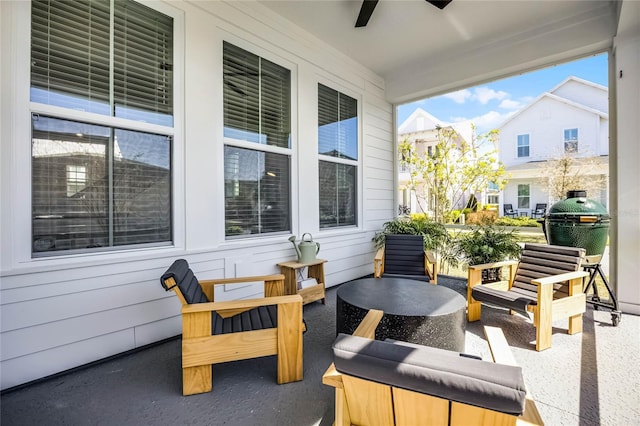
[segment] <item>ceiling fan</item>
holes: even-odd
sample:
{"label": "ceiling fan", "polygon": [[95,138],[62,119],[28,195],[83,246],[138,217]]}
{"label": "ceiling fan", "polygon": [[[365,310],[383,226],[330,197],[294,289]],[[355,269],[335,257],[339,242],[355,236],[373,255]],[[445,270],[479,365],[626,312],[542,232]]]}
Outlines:
{"label": "ceiling fan", "polygon": [[[379,0],[363,0],[363,2],[356,22],[355,27],[362,27],[366,26]],[[440,9],[444,9],[452,0],[425,0]]]}

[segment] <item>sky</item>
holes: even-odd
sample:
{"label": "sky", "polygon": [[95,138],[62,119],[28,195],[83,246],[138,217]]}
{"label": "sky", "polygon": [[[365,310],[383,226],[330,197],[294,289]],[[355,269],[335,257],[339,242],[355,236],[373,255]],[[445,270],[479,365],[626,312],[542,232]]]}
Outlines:
{"label": "sky", "polygon": [[403,105],[398,107],[398,122],[400,126],[416,108],[421,108],[442,121],[447,122],[457,122],[470,120],[476,125],[478,133],[483,133],[498,126],[511,115],[529,103],[541,94],[552,89],[569,76],[574,76],[608,87],[608,60],[607,53],[598,55],[511,77]]}

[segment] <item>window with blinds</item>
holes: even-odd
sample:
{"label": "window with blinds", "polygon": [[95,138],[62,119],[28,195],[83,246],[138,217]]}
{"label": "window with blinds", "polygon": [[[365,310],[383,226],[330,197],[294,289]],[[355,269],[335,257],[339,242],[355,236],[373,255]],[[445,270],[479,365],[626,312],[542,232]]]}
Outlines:
{"label": "window with blinds", "polygon": [[[113,249],[121,246],[170,244],[172,240],[171,181],[171,158],[173,126],[173,18],[131,0],[70,0],[66,1],[34,0],[32,4],[31,57],[32,144],[32,252],[34,256],[72,251],[81,252]],[[119,118],[118,125],[96,124],[86,112]],[[40,113],[42,104],[65,108],[64,117]],[[163,126],[168,133],[160,134],[140,130],[140,122]]]}
{"label": "window with blinds", "polygon": [[33,0],[32,5],[31,57],[31,101],[40,103],[168,126],[173,125],[173,19],[150,8],[130,0],[116,0],[112,9],[108,0]]}
{"label": "window with blinds", "polygon": [[225,234],[227,238],[237,238],[258,234],[291,231],[290,180],[291,74],[290,70],[224,41],[223,50],[223,94],[224,118]]}
{"label": "window with blinds", "polygon": [[319,220],[321,228],[325,228],[357,225],[357,191],[358,129],[357,100],[324,85],[318,83],[318,137],[319,169]]}
{"label": "window with blinds", "polygon": [[227,138],[285,148],[290,148],[291,94],[291,72],[287,69],[224,41],[223,52],[223,64],[224,134]]}

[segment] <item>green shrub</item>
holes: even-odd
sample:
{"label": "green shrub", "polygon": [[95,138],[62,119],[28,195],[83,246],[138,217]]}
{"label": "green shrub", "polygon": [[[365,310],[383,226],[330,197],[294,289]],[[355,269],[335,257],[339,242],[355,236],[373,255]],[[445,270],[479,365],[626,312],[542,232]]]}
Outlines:
{"label": "green shrub", "polygon": [[457,266],[457,262],[465,263],[468,265],[472,265],[496,262],[508,259],[517,258],[520,254],[522,249],[518,242],[519,238],[515,230],[508,230],[503,227],[498,227],[490,225],[468,227],[469,232],[459,232],[455,237],[453,243],[455,255],[452,266]]}
{"label": "green shrub", "polygon": [[374,236],[373,240],[377,249],[383,247],[386,234],[398,234],[421,235],[424,237],[425,250],[437,250],[447,244],[450,237],[444,225],[435,222],[427,217],[423,214],[413,214],[409,217],[401,217],[385,223],[382,230],[377,232]]}
{"label": "green shrub", "polygon": [[541,227],[540,223],[537,222],[538,219],[535,219],[524,216],[516,217],[515,218],[503,216],[496,220],[495,225],[502,226],[527,227]]}

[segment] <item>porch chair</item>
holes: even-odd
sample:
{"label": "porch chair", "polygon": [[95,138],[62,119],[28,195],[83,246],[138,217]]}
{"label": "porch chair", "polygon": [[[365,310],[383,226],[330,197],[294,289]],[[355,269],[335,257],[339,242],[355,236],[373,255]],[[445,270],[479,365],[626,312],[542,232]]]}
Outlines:
{"label": "porch chair", "polygon": [[[272,355],[277,355],[277,384],[303,380],[303,340],[302,298],[298,295],[284,296],[284,275],[273,275],[198,281],[185,259],[177,259],[161,277],[161,284],[166,291],[173,290],[182,303],[182,352],[183,396],[212,391],[212,364]],[[264,298],[214,302],[214,287],[223,284],[228,285],[264,281]]]}
{"label": "porch chair", "polygon": [[503,207],[504,216],[511,217],[518,217],[518,211],[514,209],[513,210],[512,204],[504,204]]}
{"label": "porch chair", "polygon": [[382,311],[370,310],[352,336],[340,334],[333,344],[334,361],[323,376],[323,383],[335,388],[335,425],[450,425],[543,425],[542,421],[534,401],[527,395],[521,368],[515,365],[508,345],[500,328],[484,328],[495,363],[451,351],[392,340],[374,341],[375,330],[383,315]]}
{"label": "porch chair", "polygon": [[437,263],[435,254],[424,249],[424,238],[420,235],[405,235],[389,234],[385,236],[385,245],[378,250],[374,258],[374,278],[386,277],[405,278],[424,281],[428,282],[437,283]]}
{"label": "porch chair", "polygon": [[547,204],[545,203],[537,203],[534,210],[532,210],[531,215],[532,218],[542,218],[546,212]]}
{"label": "porch chair", "polygon": [[[586,309],[586,297],[582,290],[583,279],[589,276],[588,272],[582,271],[580,267],[585,255],[585,250],[581,248],[527,243],[524,247],[520,261],[506,261],[468,266],[467,310],[468,322],[478,321],[481,316],[481,304],[506,308],[512,313],[517,312],[529,318],[529,312],[533,313],[533,324],[536,329],[536,350],[541,351],[551,347],[552,322],[561,319],[568,318],[568,334],[582,333],[582,315]],[[481,284],[482,269],[509,266],[509,280],[494,283]]]}

